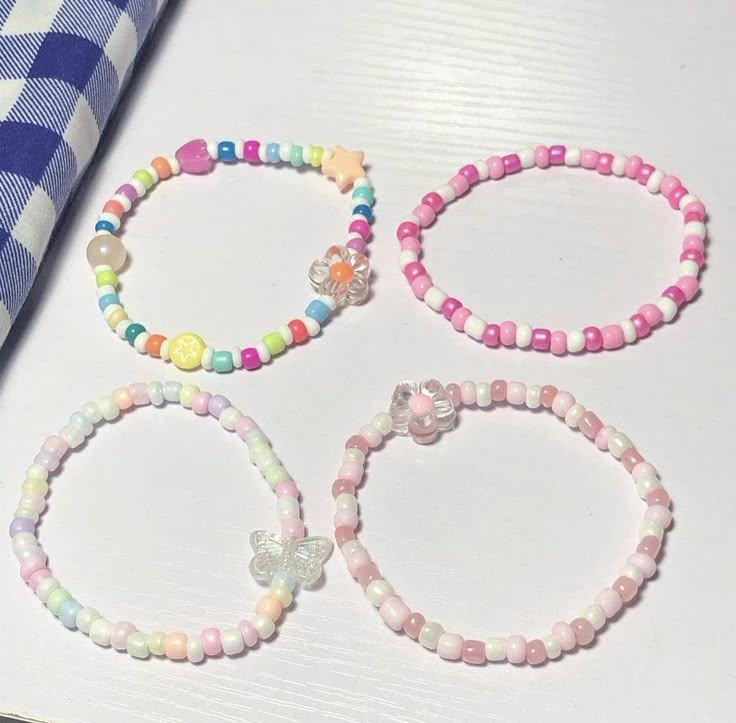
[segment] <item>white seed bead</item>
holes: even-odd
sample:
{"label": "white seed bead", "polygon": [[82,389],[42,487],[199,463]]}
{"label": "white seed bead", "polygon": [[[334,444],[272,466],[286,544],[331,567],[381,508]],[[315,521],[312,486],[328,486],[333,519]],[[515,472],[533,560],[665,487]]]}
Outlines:
{"label": "white seed bead", "polygon": [[[322,159],[322,163],[328,161],[332,157],[334,153],[333,149],[329,147],[325,147],[323,150]],[[355,188],[359,184],[356,182],[362,179],[356,179],[358,180],[353,184]]]}
{"label": "white seed bead", "polygon": [[439,312],[443,304],[448,297],[448,294],[438,287],[433,286],[425,293],[424,300],[429,307],[435,311]]}
{"label": "white seed bead", "polygon": [[661,541],[664,535],[664,528],[660,523],[652,520],[644,520],[639,529],[639,538],[642,539],[647,536],[655,536]]}
{"label": "white seed bead", "polygon": [[150,165],[144,168],[144,170],[148,172],[151,176],[153,180],[154,184],[157,184],[160,180],[158,173],[155,168],[151,165]]}
{"label": "white seed bead", "polygon": [[330,311],[335,311],[337,307],[337,303],[333,296],[326,295],[321,295],[317,298],[328,307]]}
{"label": "white seed bead", "polygon": [[628,436],[621,432],[617,431],[611,435],[608,441],[608,450],[616,459],[620,459],[624,452],[634,445]]}
{"label": "white seed bead", "polygon": [[148,395],[152,405],[156,406],[160,406],[164,403],[163,384],[158,381],[152,381],[147,386]]}
{"label": "white seed bead", "polygon": [[644,577],[643,573],[640,568],[633,564],[634,563],[627,562],[622,567],[619,572],[620,575],[627,577],[634,581],[639,586],[643,583]]}
{"label": "white seed bead", "polygon": [[92,624],[102,616],[96,609],[89,607],[85,607],[77,614],[76,623],[78,629],[85,634],[89,634]]}
{"label": "white seed bead", "polygon": [[251,622],[261,640],[266,640],[272,636],[275,631],[275,623],[271,618],[264,615],[255,615]]}
{"label": "white seed bead", "polygon": [[662,312],[664,322],[669,322],[673,320],[677,314],[678,308],[676,303],[668,297],[660,297],[656,304]]}
{"label": "white seed bead", "polygon": [[[340,493],[335,499],[336,511],[345,510],[356,512],[358,508],[357,501],[354,495],[347,493]],[[295,498],[287,498],[291,500]],[[287,499],[285,497],[280,499]]]}
{"label": "white seed bead", "polygon": [[118,230],[120,226],[120,219],[117,215],[107,212],[103,212],[98,216],[98,221],[105,221],[109,223],[113,226],[113,230]]}
{"label": "white seed bead", "polygon": [[658,170],[652,171],[652,173],[646,183],[646,187],[649,192],[653,194],[659,193],[661,183],[665,175],[664,171]]}
{"label": "white seed bead", "polygon": [[487,163],[483,160],[478,160],[473,163],[478,173],[479,177],[481,181],[488,179],[490,172]]}
{"label": "white seed bead", "polygon": [[59,433],[59,436],[66,441],[70,448],[74,449],[79,446],[84,442],[85,436],[83,431],[78,424],[71,423],[62,428]]}
{"label": "white seed bead", "polygon": [[590,604],[582,611],[582,616],[588,620],[596,631],[601,629],[605,625],[606,619],[605,613],[603,611],[597,604]]}
{"label": "white seed bead", "polygon": [[565,152],[565,156],[564,160],[566,166],[579,166],[581,157],[581,152],[580,148],[574,147],[567,147]]}
{"label": "white seed bead", "polygon": [[284,325],[277,328],[277,331],[284,341],[284,342],[287,347],[292,345],[294,341],[293,332],[289,328],[289,327]]}
{"label": "white seed bead", "polygon": [[127,182],[134,187],[137,193],[139,199],[146,195],[147,190],[145,186],[138,178],[132,178]]}
{"label": "white seed bead", "polygon": [[37,547],[38,543],[37,538],[31,532],[18,532],[12,539],[12,547],[15,553],[21,551]]}
{"label": "white seed bead", "polygon": [[242,356],[242,350],[238,347],[233,347],[230,349],[233,359],[233,364],[234,368],[239,369],[243,367]]}
{"label": "white seed bead", "polygon": [[615,154],[612,162],[611,169],[613,174],[619,177],[623,176],[625,172],[625,165],[627,161],[627,157],[622,154]]}
{"label": "white seed bead", "polygon": [[567,351],[570,353],[576,353],[582,351],[585,347],[585,337],[582,331],[573,331],[567,333]]}
{"label": "white seed bead", "polygon": [[542,636],[542,640],[545,646],[548,658],[552,660],[558,658],[561,654],[561,647],[560,643],[555,636],[550,633]]}
{"label": "white seed bead", "polygon": [[170,347],[170,339],[165,339],[162,343],[159,351],[160,357],[163,361],[168,362],[170,359],[169,349]]}
{"label": "white seed bead", "polygon": [[526,169],[533,167],[535,164],[535,154],[534,149],[529,147],[525,147],[516,152],[521,162],[521,168]]}
{"label": "white seed bead", "polygon": [[89,638],[98,645],[104,647],[108,647],[110,644],[110,640],[113,628],[113,624],[108,620],[102,617],[100,617],[91,625],[89,633]]}
{"label": "white seed bead", "polygon": [[123,194],[114,194],[111,200],[118,202],[122,206],[125,213],[129,212],[132,206],[132,203],[128,197]]}
{"label": "white seed bead", "polygon": [[636,566],[641,570],[645,578],[651,578],[656,571],[657,565],[653,558],[643,553],[633,553],[627,558],[627,562]]}
{"label": "white seed bead", "polygon": [[358,539],[353,539],[345,542],[342,547],[341,550],[342,555],[347,559],[350,556],[356,552],[364,549],[362,544]]}
{"label": "white seed bead", "polygon": [[299,517],[299,504],[296,498],[289,495],[285,495],[277,499],[277,515],[280,520],[292,517]]}
{"label": "white seed bead", "polygon": [[218,161],[218,140],[206,140],[206,146],[208,154],[213,161]]}
{"label": "white seed bead", "polygon": [[382,439],[382,435],[378,429],[372,425],[368,424],[361,427],[358,433],[367,440],[369,447],[374,448],[381,444]]}
{"label": "white seed bead", "polygon": [[[363,176],[356,179],[353,184],[354,188],[364,187],[368,188],[372,188],[372,184],[367,176]],[[323,152],[323,159],[325,156],[325,154],[328,150],[330,153],[332,155],[331,149],[325,149]]]}
{"label": "white seed bead", "polygon": [[702,239],[705,239],[706,235],[706,228],[704,223],[700,221],[691,221],[683,225],[683,236],[693,235],[697,236]]}
{"label": "white seed bead", "polygon": [[464,327],[464,332],[472,338],[479,341],[482,337],[487,323],[482,319],[472,314],[466,319]]}
{"label": "white seed bead", "polygon": [[304,323],[307,330],[309,337],[313,337],[317,336],[320,332],[321,327],[319,323],[314,319],[310,317],[305,317],[300,320]]}
{"label": "white seed bead", "polygon": [[498,662],[506,659],[506,642],[504,638],[498,637],[493,637],[486,640],[485,645],[486,660],[493,662]]}
{"label": "white seed bead", "polygon": [[133,345],[137,352],[142,354],[146,353],[145,345],[150,337],[150,333],[143,331],[137,335],[134,341]]}
{"label": "white seed bead", "polygon": [[98,400],[98,405],[105,421],[111,421],[117,418],[120,414],[120,408],[111,395],[105,395]]}
{"label": "white seed bead", "polygon": [[[267,154],[267,144],[260,144],[258,150],[258,156],[261,163],[267,163],[269,162]],[[243,158],[244,156],[244,150],[243,152]]]}
{"label": "white seed bead", "polygon": [[372,426],[376,427],[383,436],[387,435],[392,431],[393,425],[393,421],[390,415],[385,412],[380,412],[375,416],[371,422]]}
{"label": "white seed bead", "polygon": [[533,329],[531,325],[526,323],[522,323],[517,326],[516,335],[516,345],[520,348],[525,348],[531,345]]}
{"label": "white seed bead", "polygon": [[454,189],[448,184],[443,184],[434,189],[434,192],[438,194],[443,200],[446,204],[455,201],[456,195]]}
{"label": "white seed bead", "polygon": [[681,210],[691,203],[699,201],[699,199],[696,195],[688,193],[680,199],[679,205],[679,209]]}
{"label": "white seed bead", "polygon": [[700,272],[700,268],[696,262],[689,259],[680,262],[680,274],[683,276],[688,276],[694,278],[698,278]]}
{"label": "white seed bead", "polygon": [[630,319],[626,319],[620,323],[622,329],[624,334],[624,339],[626,343],[633,343],[637,338],[637,333],[636,328],[633,323]]}
{"label": "white seed bead", "polygon": [[173,175],[179,175],[181,171],[181,167],[178,159],[174,156],[170,157],[166,157],[167,162],[168,162],[171,169]]}
{"label": "white seed bead", "polygon": [[394,594],[394,589],[388,581],[382,578],[371,581],[364,591],[369,600],[378,608],[386,599]]}
{"label": "white seed bead", "polygon": [[235,157],[239,160],[244,160],[244,146],[245,144],[244,139],[239,139],[234,140],[234,151]]}
{"label": "white seed bead", "polygon": [[366,458],[364,453],[360,449],[356,448],[348,448],[343,451],[343,461],[354,461],[358,462],[362,464]]}
{"label": "white seed bead", "polygon": [[229,628],[221,631],[221,638],[223,651],[226,655],[231,656],[238,655],[243,652],[245,647],[242,635],[238,628]]}
{"label": "white seed bead", "polygon": [[109,304],[102,312],[106,322],[112,314],[117,311],[123,308],[121,304]]}
{"label": "white seed bead", "polygon": [[651,491],[663,488],[658,478],[654,476],[648,476],[640,479],[636,484],[637,493],[641,499],[646,499],[647,496]]}
{"label": "white seed bead", "polygon": [[421,225],[418,218],[414,213],[409,214],[400,221],[400,223],[412,223],[416,225],[421,227]]}
{"label": "white seed bead", "polygon": [[483,408],[489,407],[492,403],[491,388],[490,384],[486,382],[480,382],[476,384],[476,403],[478,407]]}
{"label": "white seed bead", "polygon": [[178,404],[181,396],[182,384],[178,382],[166,381],[163,385],[163,394],[165,401]]}
{"label": "white seed bead", "polygon": [[293,148],[293,143],[286,141],[288,142],[281,143],[279,147],[279,157],[282,162],[289,162]]}
{"label": "white seed bead", "polygon": [[575,403],[569,409],[564,418],[565,423],[572,428],[577,428],[580,419],[586,411],[585,407],[581,404]]}
{"label": "white seed bead", "polygon": [[229,431],[233,431],[237,422],[243,415],[240,410],[232,406],[231,406],[224,409],[221,413],[219,419],[220,425],[225,429]]}
{"label": "white seed bead", "polygon": [[38,585],[35,592],[36,596],[42,603],[46,603],[51,592],[60,587],[59,581],[53,577],[49,577],[41,580]]}
{"label": "white seed bead", "polygon": [[264,364],[268,363],[271,359],[271,355],[269,349],[263,341],[260,341],[255,344],[255,348],[259,356],[260,361]]}
{"label": "white seed bead", "polygon": [[119,322],[115,328],[115,333],[122,339],[126,339],[127,328],[134,322],[130,319],[124,319]]}
{"label": "white seed bead", "polygon": [[210,346],[206,346],[202,353],[201,362],[200,362],[203,369],[208,371],[212,370],[213,366],[213,362],[215,350]]}
{"label": "white seed bead", "polygon": [[427,649],[432,650],[436,650],[440,636],[443,634],[444,630],[442,625],[436,622],[426,621],[420,631],[418,638],[418,642]]}
{"label": "white seed bead", "polygon": [[302,146],[302,160],[303,164],[311,164],[311,159],[313,148],[310,144],[305,144],[307,145]]}
{"label": "white seed bead", "polygon": [[188,637],[187,646],[187,659],[192,663],[196,664],[202,662],[205,656],[201,639],[199,635],[193,635]]}
{"label": "white seed bead", "polygon": [[532,385],[527,387],[526,402],[526,406],[531,409],[535,409],[539,407],[541,403],[540,397],[541,395],[541,385]]}
{"label": "white seed bead", "polygon": [[97,298],[99,299],[106,295],[113,294],[117,294],[115,287],[110,285],[106,285],[97,288]]}
{"label": "white seed bead", "polygon": [[17,517],[31,519],[34,523],[34,524],[38,522],[39,518],[39,514],[34,510],[30,508],[26,507],[22,507],[15,510],[13,517],[15,518]]}
{"label": "white seed bead", "polygon": [[402,271],[405,269],[408,264],[416,262],[418,260],[418,256],[416,252],[409,249],[405,249],[400,252],[399,259],[399,266]]}
{"label": "white seed bead", "polygon": [[102,414],[97,403],[93,402],[89,402],[84,404],[81,410],[85,417],[93,424],[99,423],[102,419]]}

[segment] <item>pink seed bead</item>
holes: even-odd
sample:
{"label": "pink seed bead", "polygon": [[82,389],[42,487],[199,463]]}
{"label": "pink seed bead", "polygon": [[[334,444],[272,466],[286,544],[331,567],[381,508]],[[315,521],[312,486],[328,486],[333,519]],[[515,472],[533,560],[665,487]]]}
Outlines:
{"label": "pink seed bead", "polygon": [[364,254],[367,248],[366,242],[363,238],[357,237],[353,237],[345,244],[346,248],[351,249],[357,252],[357,253]]}
{"label": "pink seed bead", "polygon": [[376,565],[369,562],[358,569],[354,575],[362,587],[366,588],[372,581],[383,578]]}
{"label": "pink seed bead", "polygon": [[638,587],[635,581],[628,577],[624,576],[619,576],[614,582],[612,586],[614,590],[621,598],[624,603],[630,602],[636,595],[638,591]]}
{"label": "pink seed bead", "polygon": [[500,326],[500,341],[505,346],[514,346],[516,342],[517,325],[512,321],[503,321]]}
{"label": "pink seed bead", "polygon": [[202,630],[200,636],[203,652],[208,656],[216,656],[222,653],[223,650],[220,629],[213,627]]}
{"label": "pink seed bead", "polygon": [[460,384],[461,396],[462,405],[470,406],[476,403],[477,397],[477,389],[475,383],[471,381],[465,381]]}
{"label": "pink seed bead", "polygon": [[400,242],[404,237],[409,236],[417,238],[419,237],[419,229],[418,225],[410,221],[404,221],[398,226],[397,231],[397,238]]}
{"label": "pink seed bead", "polygon": [[473,665],[482,665],[486,662],[485,651],[485,645],[482,641],[474,640],[464,640],[461,651],[461,657],[464,662]]}
{"label": "pink seed bead", "polygon": [[367,454],[369,450],[369,446],[367,442],[364,438],[359,435],[353,435],[346,441],[345,445],[345,449],[356,448],[360,450],[363,454]]}
{"label": "pink seed bead", "polygon": [[639,168],[636,177],[637,182],[642,185],[646,185],[653,172],[656,170],[652,165],[643,163]]}
{"label": "pink seed bead", "polygon": [[241,355],[241,359],[243,366],[246,370],[254,370],[259,368],[262,364],[257,349],[253,347],[247,347],[242,350]]}
{"label": "pink seed bead", "polygon": [[258,634],[256,629],[249,620],[241,620],[238,627],[246,647],[251,648],[257,645],[259,639]]}
{"label": "pink seed bead", "polygon": [[679,209],[681,199],[689,193],[687,188],[680,186],[670,193],[668,198],[670,207],[675,210]]}
{"label": "pink seed bead", "polygon": [[56,435],[52,435],[45,440],[41,447],[41,451],[49,453],[58,459],[60,459],[65,455],[69,448],[68,443],[62,438]]}
{"label": "pink seed bead", "polygon": [[637,333],[637,338],[641,338],[647,336],[650,332],[651,328],[645,317],[638,313],[631,316],[630,320],[633,324]]}
{"label": "pink seed bead", "polygon": [[598,158],[596,165],[596,169],[600,174],[605,175],[610,175],[612,171],[612,167],[613,155],[609,153],[601,153]]}
{"label": "pink seed bead", "polygon": [[434,210],[429,205],[421,204],[414,208],[412,212],[419,220],[420,227],[426,227],[433,223],[436,217]]}
{"label": "pink seed bead", "polygon": [[347,509],[343,509],[337,511],[333,519],[334,525],[336,527],[347,526],[355,529],[358,524],[358,518],[357,513],[353,510]]}
{"label": "pink seed bead", "polygon": [[603,451],[607,451],[608,447],[608,442],[610,438],[616,431],[615,427],[608,425],[604,425],[596,436],[595,441],[596,446]]}
{"label": "pink seed bead", "polygon": [[209,402],[213,396],[208,392],[200,391],[192,398],[192,409],[196,415],[207,415],[208,413]]}
{"label": "pink seed bead", "polygon": [[458,408],[462,403],[462,394],[459,385],[453,383],[449,383],[445,388],[446,392],[450,398],[455,408]]}
{"label": "pink seed bead", "polygon": [[686,299],[685,295],[679,287],[675,286],[669,286],[662,292],[662,296],[670,299],[679,307],[685,303]]}
{"label": "pink seed bead", "polygon": [[635,465],[631,473],[635,482],[639,482],[643,477],[657,476],[656,468],[650,463],[645,461]]}
{"label": "pink seed bead", "polygon": [[133,403],[132,393],[128,387],[119,387],[112,392],[112,396],[115,401],[122,411],[131,407]]}
{"label": "pink seed bead", "polygon": [[558,331],[551,333],[550,344],[550,351],[556,355],[562,355],[566,353],[567,349],[567,334],[563,331]]}
{"label": "pink seed bead", "polygon": [[599,154],[596,150],[587,149],[582,151],[581,155],[580,164],[582,168],[589,169],[595,169],[598,161]]}
{"label": "pink seed bead", "polygon": [[507,385],[506,396],[506,400],[511,404],[517,406],[524,405],[526,401],[527,388],[525,384],[517,381],[509,381]]}
{"label": "pink seed bead", "polygon": [[507,660],[513,664],[520,664],[526,662],[526,641],[524,637],[520,635],[512,635],[506,638],[506,644]]}
{"label": "pink seed bead", "polygon": [[45,579],[52,576],[51,571],[44,567],[40,569],[35,572],[28,578],[27,583],[31,590],[35,592],[41,580]]}
{"label": "pink seed bead", "polygon": [[501,402],[505,400],[507,392],[507,381],[500,379],[491,381],[491,393],[492,401],[497,402]]}
{"label": "pink seed bead", "polygon": [[670,525],[672,521],[672,515],[668,507],[657,505],[651,505],[645,510],[644,519],[650,521],[655,521],[661,524],[664,529],[667,529]]}
{"label": "pink seed bead", "polygon": [[579,617],[571,621],[570,625],[575,635],[577,644],[583,646],[590,644],[593,640],[595,636],[595,630],[590,621],[583,617]]}
{"label": "pink seed bead", "polygon": [[665,507],[669,507],[671,502],[670,497],[666,490],[660,487],[659,489],[653,490],[646,496],[646,501],[648,505],[660,505]]}
{"label": "pink seed bead", "polygon": [[569,624],[565,622],[558,622],[553,625],[551,632],[558,641],[562,650],[565,651],[569,651],[575,648],[577,643],[575,633]]}
{"label": "pink seed bead", "polygon": [[669,198],[670,194],[680,187],[681,183],[677,177],[670,175],[665,175],[660,184],[660,192],[665,198]]}
{"label": "pink seed bead", "polygon": [[349,551],[345,556],[347,566],[351,574],[355,577],[361,569],[371,564],[371,559],[367,549],[360,547],[358,547]]}
{"label": "pink seed bead", "polygon": [[425,617],[421,613],[413,612],[404,623],[403,630],[411,639],[416,640],[418,637],[426,621]]}
{"label": "pink seed bead", "polygon": [[611,588],[604,588],[595,596],[594,601],[603,611],[607,618],[612,618],[619,612],[622,607],[623,603],[619,595]]}
{"label": "pink seed bead", "polygon": [[596,437],[603,427],[603,424],[596,414],[591,411],[586,411],[579,420],[578,427],[585,436],[590,439],[595,439]]}
{"label": "pink seed bead", "polygon": [[699,267],[703,266],[705,262],[705,258],[703,253],[695,249],[689,249],[682,252],[679,258],[680,262],[688,260],[694,261]]}
{"label": "pink seed bead", "polygon": [[638,171],[642,164],[642,157],[635,155],[628,157],[624,167],[624,172],[627,178],[633,179],[636,178]]}
{"label": "pink seed bead", "polygon": [[55,471],[59,466],[60,460],[57,456],[42,450],[34,457],[34,464],[36,464],[45,467],[50,472]]}
{"label": "pink seed bead", "polygon": [[150,398],[147,385],[144,383],[134,383],[130,385],[130,389],[132,396],[134,406],[144,406],[150,404]]}
{"label": "pink seed bead", "polygon": [[551,333],[548,329],[542,328],[535,328],[532,333],[532,347],[536,350],[545,351],[550,348],[551,340]]}
{"label": "pink seed bead", "polygon": [[452,314],[451,321],[453,328],[457,331],[463,331],[467,319],[472,315],[472,311],[466,307],[461,307]]}
{"label": "pink seed bead", "polygon": [[657,537],[650,535],[641,539],[636,549],[637,553],[645,554],[656,560],[657,557],[661,549],[661,542]]}
{"label": "pink seed bead", "polygon": [[21,562],[20,569],[20,575],[26,583],[32,575],[45,568],[46,560],[45,556],[37,555],[33,555],[28,557]]}
{"label": "pink seed bead", "polygon": [[364,468],[362,464],[356,461],[345,461],[338,470],[338,477],[341,479],[345,479],[353,481],[357,485],[359,484],[363,476]]}
{"label": "pink seed bead", "polygon": [[583,329],[583,334],[585,338],[585,347],[587,351],[597,351],[601,349],[603,345],[603,337],[600,329],[595,326],[589,326]]}
{"label": "pink seed bead", "polygon": [[638,311],[646,320],[650,327],[650,328],[660,324],[663,318],[663,314],[659,307],[653,304],[644,304]]}
{"label": "pink seed bead", "polygon": [[465,177],[459,174],[457,174],[450,179],[448,183],[455,193],[457,198],[463,195],[469,190],[470,185]]}
{"label": "pink seed bead", "polygon": [[504,177],[505,173],[504,164],[502,158],[496,156],[492,156],[485,160],[489,169],[489,177],[493,180],[498,180]]}
{"label": "pink seed bead", "polygon": [[448,297],[443,303],[441,307],[441,311],[445,318],[449,320],[453,317],[452,316],[456,310],[462,308],[462,303],[457,299],[453,297]]}
{"label": "pink seed bead", "polygon": [[379,614],[386,624],[392,629],[397,632],[403,629],[404,624],[411,614],[410,610],[402,600],[397,595],[392,595],[384,600],[379,609]]}
{"label": "pink seed bead", "polygon": [[500,343],[500,327],[496,324],[488,324],[485,329],[482,337],[482,341],[486,346],[495,347]]}
{"label": "pink seed bead", "polygon": [[355,484],[353,481],[346,479],[338,479],[333,482],[332,491],[333,498],[337,499],[337,496],[343,493],[347,493],[353,495],[355,494]]}
{"label": "pink seed bead", "polygon": [[504,169],[505,174],[515,173],[521,170],[521,161],[518,155],[514,153],[515,154],[509,154],[503,157],[502,158]]}
{"label": "pink seed bead", "polygon": [[259,164],[262,162],[259,154],[260,142],[256,140],[247,140],[244,145],[243,152],[244,160],[250,163]]}
{"label": "pink seed bead", "polygon": [[575,403],[575,398],[571,393],[561,390],[555,395],[551,408],[554,414],[563,419],[569,410]]}
{"label": "pink seed bead", "polygon": [[617,324],[603,326],[600,330],[602,337],[603,348],[607,350],[615,349],[620,347],[625,343],[624,333],[622,327]]}
{"label": "pink seed bead", "polygon": [[627,558],[627,562],[634,565],[640,569],[645,578],[650,578],[656,573],[656,562],[650,557],[643,553],[634,553]]}
{"label": "pink seed bead", "polygon": [[124,621],[113,624],[110,639],[110,646],[117,650],[126,650],[128,637],[134,632],[136,631],[136,627],[132,622]]}
{"label": "pink seed bead", "polygon": [[342,548],[345,543],[350,540],[355,539],[355,534],[354,529],[348,526],[341,526],[335,529],[335,538],[338,548]]}
{"label": "pink seed bead", "polygon": [[464,166],[458,171],[459,175],[463,175],[471,186],[479,181],[479,173],[476,167],[472,163]]}
{"label": "pink seed bead", "polygon": [[703,218],[701,214],[693,212],[684,214],[683,219],[683,223],[686,224],[692,221],[703,221]]}
{"label": "pink seed bead", "polygon": [[407,236],[400,241],[400,246],[402,250],[409,250],[413,251],[418,254],[420,253],[421,249],[421,245],[419,241],[416,237],[411,237]]}
{"label": "pink seed bead", "polygon": [[18,507],[21,508],[25,507],[30,508],[40,514],[45,508],[47,504],[45,498],[41,495],[33,493],[26,493],[21,496],[19,502]]}
{"label": "pink seed bead", "polygon": [[280,527],[282,536],[290,538],[300,538],[305,536],[305,529],[303,521],[297,517],[289,517],[281,520]]}
{"label": "pink seed bead", "polygon": [[531,665],[542,665],[547,659],[547,654],[545,645],[543,641],[539,639],[535,639],[528,642],[526,646],[526,662]]}
{"label": "pink seed bead", "polygon": [[364,220],[360,219],[356,219],[349,224],[348,231],[352,233],[356,233],[360,234],[361,238],[365,240],[370,236],[370,225]]}
{"label": "pink seed bead", "polygon": [[417,261],[415,261],[406,265],[403,271],[405,278],[410,282],[417,278],[421,276],[425,276],[427,273],[426,269],[423,264]]}
{"label": "pink seed bead", "polygon": [[627,472],[631,472],[637,464],[645,460],[635,447],[630,447],[624,451],[621,457],[621,460]]}
{"label": "pink seed bead", "polygon": [[535,149],[534,154],[535,164],[540,168],[547,168],[550,164],[550,151],[547,147],[543,146],[539,146]]}
{"label": "pink seed bead", "polygon": [[295,482],[292,480],[283,480],[277,484],[274,490],[278,499],[285,496],[297,498],[299,497],[299,492]]}
{"label": "pink seed bead", "polygon": [[693,201],[686,205],[682,210],[683,216],[691,213],[695,213],[699,215],[702,221],[705,217],[706,213],[706,209],[702,202],[698,201]]}
{"label": "pink seed bead", "polygon": [[458,634],[445,631],[441,634],[438,640],[437,647],[437,653],[442,659],[451,660],[456,660],[460,659],[462,650],[463,638]]}
{"label": "pink seed bead", "polygon": [[555,386],[551,385],[544,385],[541,390],[540,395],[540,402],[544,408],[550,408],[558,390]]}
{"label": "pink seed bead", "polygon": [[437,213],[445,206],[443,198],[436,192],[430,192],[424,196],[421,200],[422,204],[428,205]]}

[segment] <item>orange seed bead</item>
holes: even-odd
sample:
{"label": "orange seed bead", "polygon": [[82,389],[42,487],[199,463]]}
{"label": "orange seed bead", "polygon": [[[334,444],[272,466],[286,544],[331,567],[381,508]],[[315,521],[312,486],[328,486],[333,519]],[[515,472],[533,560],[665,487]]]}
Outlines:
{"label": "orange seed bead", "polygon": [[121,203],[113,199],[109,199],[103,207],[103,212],[111,213],[121,218],[124,213],[124,209]]}
{"label": "orange seed bead", "polygon": [[166,656],[172,660],[181,660],[187,657],[188,636],[184,633],[178,632],[174,632],[167,634],[164,643],[164,651]]}
{"label": "orange seed bead", "polygon": [[255,609],[257,614],[265,615],[275,622],[278,620],[284,607],[277,598],[269,594],[260,597]]}
{"label": "orange seed bead", "polygon": [[151,356],[156,358],[160,357],[160,350],[163,342],[167,340],[165,336],[158,334],[152,334],[147,341],[145,345],[145,351]]}
{"label": "orange seed bead", "polygon": [[154,169],[158,175],[161,180],[165,179],[171,175],[171,168],[169,162],[163,157],[157,157],[152,160],[151,165]]}

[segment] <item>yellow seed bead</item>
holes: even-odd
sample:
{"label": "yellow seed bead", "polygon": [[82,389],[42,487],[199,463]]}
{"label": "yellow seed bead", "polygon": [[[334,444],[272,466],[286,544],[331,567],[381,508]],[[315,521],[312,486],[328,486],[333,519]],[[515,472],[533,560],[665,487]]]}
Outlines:
{"label": "yellow seed bead", "polygon": [[187,408],[191,408],[193,399],[196,394],[200,392],[200,388],[195,385],[186,384],[182,386],[180,397],[180,403],[182,407]]}
{"label": "yellow seed bead", "polygon": [[165,653],[165,642],[166,634],[161,631],[153,631],[149,637],[149,649],[152,655],[163,656]]}
{"label": "yellow seed bead", "polygon": [[279,600],[283,607],[287,608],[291,605],[293,598],[291,591],[284,584],[274,584],[269,590],[269,594]]}
{"label": "yellow seed bead", "polygon": [[107,322],[110,328],[114,330],[121,321],[128,319],[128,315],[125,309],[121,308],[113,312],[108,318]]}
{"label": "yellow seed bead", "polygon": [[116,288],[118,285],[118,276],[114,271],[110,270],[101,270],[96,275],[96,285],[99,287],[108,285]]}
{"label": "yellow seed bead", "polygon": [[310,165],[316,168],[320,167],[322,159],[323,152],[323,148],[315,145],[312,149],[312,152],[310,160]]}
{"label": "yellow seed bead", "polygon": [[44,498],[48,492],[49,486],[47,482],[39,479],[31,478],[27,478],[22,485],[22,493],[38,494]]}
{"label": "yellow seed bead", "polygon": [[187,332],[176,335],[170,342],[169,349],[169,355],[173,363],[179,368],[185,370],[190,370],[195,369],[200,366],[203,353],[205,349],[206,345],[203,339],[196,334],[190,332]]}
{"label": "yellow seed bead", "polygon": [[254,462],[257,456],[263,452],[271,449],[270,444],[264,441],[262,441],[253,446],[249,451],[249,461]]}

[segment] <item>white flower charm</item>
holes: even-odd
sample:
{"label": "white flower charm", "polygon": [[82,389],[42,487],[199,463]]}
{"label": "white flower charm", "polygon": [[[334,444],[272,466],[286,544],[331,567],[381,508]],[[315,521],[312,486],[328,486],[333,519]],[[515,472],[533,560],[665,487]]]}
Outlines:
{"label": "white flower charm", "polygon": [[417,444],[428,444],[434,441],[440,432],[449,430],[455,425],[456,411],[450,396],[446,393],[442,384],[436,380],[430,379],[418,383],[410,381],[403,382],[395,387],[389,411],[393,421],[393,428],[396,433],[403,435],[410,435]]}
{"label": "white flower charm", "polygon": [[250,541],[255,554],[250,563],[250,571],[256,580],[269,583],[277,571],[286,571],[292,574],[296,582],[309,586],[317,582],[322,574],[322,568],[332,549],[331,541],[323,537],[284,538],[278,535],[262,530],[256,530],[251,534]]}
{"label": "white flower charm", "polygon": [[315,260],[309,270],[309,278],[313,287],[319,293],[333,297],[339,306],[360,304],[367,298],[369,291],[369,282],[370,268],[368,258],[362,254],[350,252],[344,245],[332,245],[327,250],[325,255]]}

